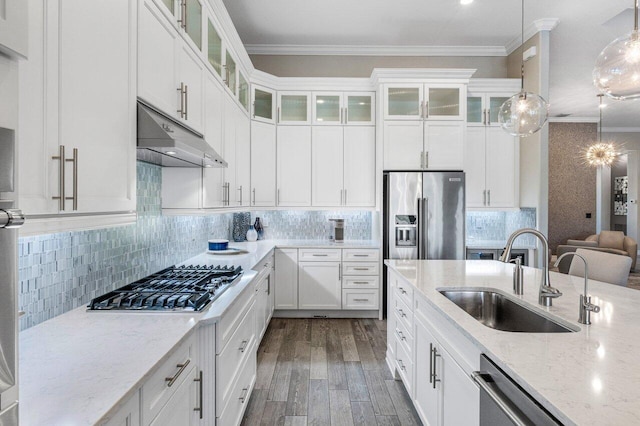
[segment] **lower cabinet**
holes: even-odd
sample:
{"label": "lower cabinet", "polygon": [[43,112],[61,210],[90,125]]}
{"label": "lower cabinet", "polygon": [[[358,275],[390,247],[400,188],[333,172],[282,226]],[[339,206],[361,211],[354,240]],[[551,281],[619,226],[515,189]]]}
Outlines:
{"label": "lower cabinet", "polygon": [[342,309],[341,299],[342,295],[341,274],[341,262],[299,262],[298,267],[299,274],[298,279],[299,303],[299,309]]}
{"label": "lower cabinet", "polygon": [[298,309],[298,249],[275,249],[275,274],[274,272],[275,309]]}
{"label": "lower cabinet", "polygon": [[199,375],[198,370],[194,365],[166,404],[160,411],[155,419],[151,423],[152,426],[167,426],[182,425],[187,426],[199,424],[199,412],[202,408],[200,404],[202,400],[198,401],[199,383]]}
{"label": "lower cabinet", "polygon": [[106,426],[131,426],[140,425],[140,392],[136,391],[134,395],[122,406],[102,424]]}

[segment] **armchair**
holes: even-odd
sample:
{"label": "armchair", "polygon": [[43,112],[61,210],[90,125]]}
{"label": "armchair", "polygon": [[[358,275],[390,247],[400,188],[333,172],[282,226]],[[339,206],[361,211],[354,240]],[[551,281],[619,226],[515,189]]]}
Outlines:
{"label": "armchair", "polygon": [[[636,241],[630,237],[626,236],[620,231],[603,231],[599,234],[591,235],[584,240],[577,240],[569,239],[565,245],[559,245],[557,249],[557,255],[560,256],[567,252],[574,252],[579,248],[601,251],[614,254],[631,257],[631,270],[635,269],[638,245]],[[571,258],[564,258],[558,266],[559,272],[568,273],[570,268],[571,262]]]}

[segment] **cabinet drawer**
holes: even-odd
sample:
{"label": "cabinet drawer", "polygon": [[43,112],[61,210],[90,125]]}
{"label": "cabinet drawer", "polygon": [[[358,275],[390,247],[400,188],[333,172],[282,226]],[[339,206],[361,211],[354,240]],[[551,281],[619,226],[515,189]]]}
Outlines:
{"label": "cabinet drawer", "polygon": [[379,250],[375,249],[342,249],[342,260],[345,261],[379,261]]}
{"label": "cabinet drawer", "polygon": [[399,315],[396,311],[395,316],[394,331],[398,344],[404,345],[406,353],[411,356],[413,351],[413,332],[411,328],[407,328],[406,323],[399,319]]}
{"label": "cabinet drawer", "polygon": [[396,320],[403,322],[407,330],[412,330],[413,324],[413,313],[411,309],[395,296],[395,305],[394,309],[396,313]]}
{"label": "cabinet drawer", "polygon": [[341,249],[299,249],[299,261],[341,261]]}
{"label": "cabinet drawer", "polygon": [[404,282],[399,280],[395,289],[395,293],[396,297],[402,300],[407,306],[412,307],[413,305],[413,287],[409,285]]}
{"label": "cabinet drawer", "polygon": [[413,364],[411,358],[407,352],[404,344],[398,341],[399,337],[396,337],[396,365],[403,382],[410,397],[413,397]]}
{"label": "cabinet drawer", "polygon": [[244,317],[227,344],[220,354],[216,356],[216,405],[219,411],[227,404],[234,381],[238,375],[240,366],[244,364],[254,350],[255,338],[255,308],[256,304],[253,304]]}
{"label": "cabinet drawer", "polygon": [[375,262],[344,262],[342,266],[343,268],[343,275],[379,275],[379,263]]}
{"label": "cabinet drawer", "polygon": [[246,313],[255,299],[255,295],[254,286],[248,285],[244,290],[236,299],[233,304],[222,316],[220,320],[216,325],[216,354],[220,354],[244,317]]}
{"label": "cabinet drawer", "polygon": [[273,250],[260,262],[253,268],[252,269],[258,272],[262,271],[265,268],[272,268],[274,264],[274,252]]}
{"label": "cabinet drawer", "polygon": [[342,283],[342,289],[379,289],[379,276],[343,276]]}
{"label": "cabinet drawer", "polygon": [[371,310],[378,309],[379,305],[379,294],[378,290],[361,289],[342,289],[342,309],[354,309]]}
{"label": "cabinet drawer", "polygon": [[[182,344],[181,344],[144,384],[142,388],[142,401],[141,410],[142,424],[147,425],[156,417],[159,412],[171,397],[182,382],[187,376],[187,374],[195,364],[196,346],[196,341],[195,334],[193,334]],[[171,382],[167,378],[175,378]]]}
{"label": "cabinet drawer", "polygon": [[248,405],[252,390],[255,383],[257,366],[256,351],[252,350],[250,355],[246,362],[243,366],[231,391],[227,405],[221,410],[221,414],[218,416],[216,425],[239,425],[243,414]]}

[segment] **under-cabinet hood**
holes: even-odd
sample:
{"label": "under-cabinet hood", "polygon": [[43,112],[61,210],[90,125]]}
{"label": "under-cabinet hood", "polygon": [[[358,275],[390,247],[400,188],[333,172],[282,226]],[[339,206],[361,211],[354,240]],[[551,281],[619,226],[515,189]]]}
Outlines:
{"label": "under-cabinet hood", "polygon": [[203,136],[182,125],[171,118],[163,114],[150,106],[139,101],[137,109],[137,160],[168,167],[217,167],[222,168],[228,166],[227,162],[206,142]]}

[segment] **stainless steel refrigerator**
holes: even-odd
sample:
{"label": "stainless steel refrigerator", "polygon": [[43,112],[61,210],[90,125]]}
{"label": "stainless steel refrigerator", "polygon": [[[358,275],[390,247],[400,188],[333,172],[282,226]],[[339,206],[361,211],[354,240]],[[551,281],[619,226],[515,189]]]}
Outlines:
{"label": "stainless steel refrigerator", "polygon": [[14,200],[10,199],[14,196],[15,154],[15,131],[8,129],[0,128],[0,426],[11,426],[18,425],[17,347],[17,335],[18,331],[17,322],[18,315],[17,292],[17,244],[18,232],[16,228],[22,225],[24,219],[21,212],[15,208]]}
{"label": "stainless steel refrigerator", "polygon": [[[384,172],[383,249],[385,259],[465,259],[465,173],[456,171],[430,172],[390,172]],[[383,293],[386,308],[386,269],[385,267]]]}

